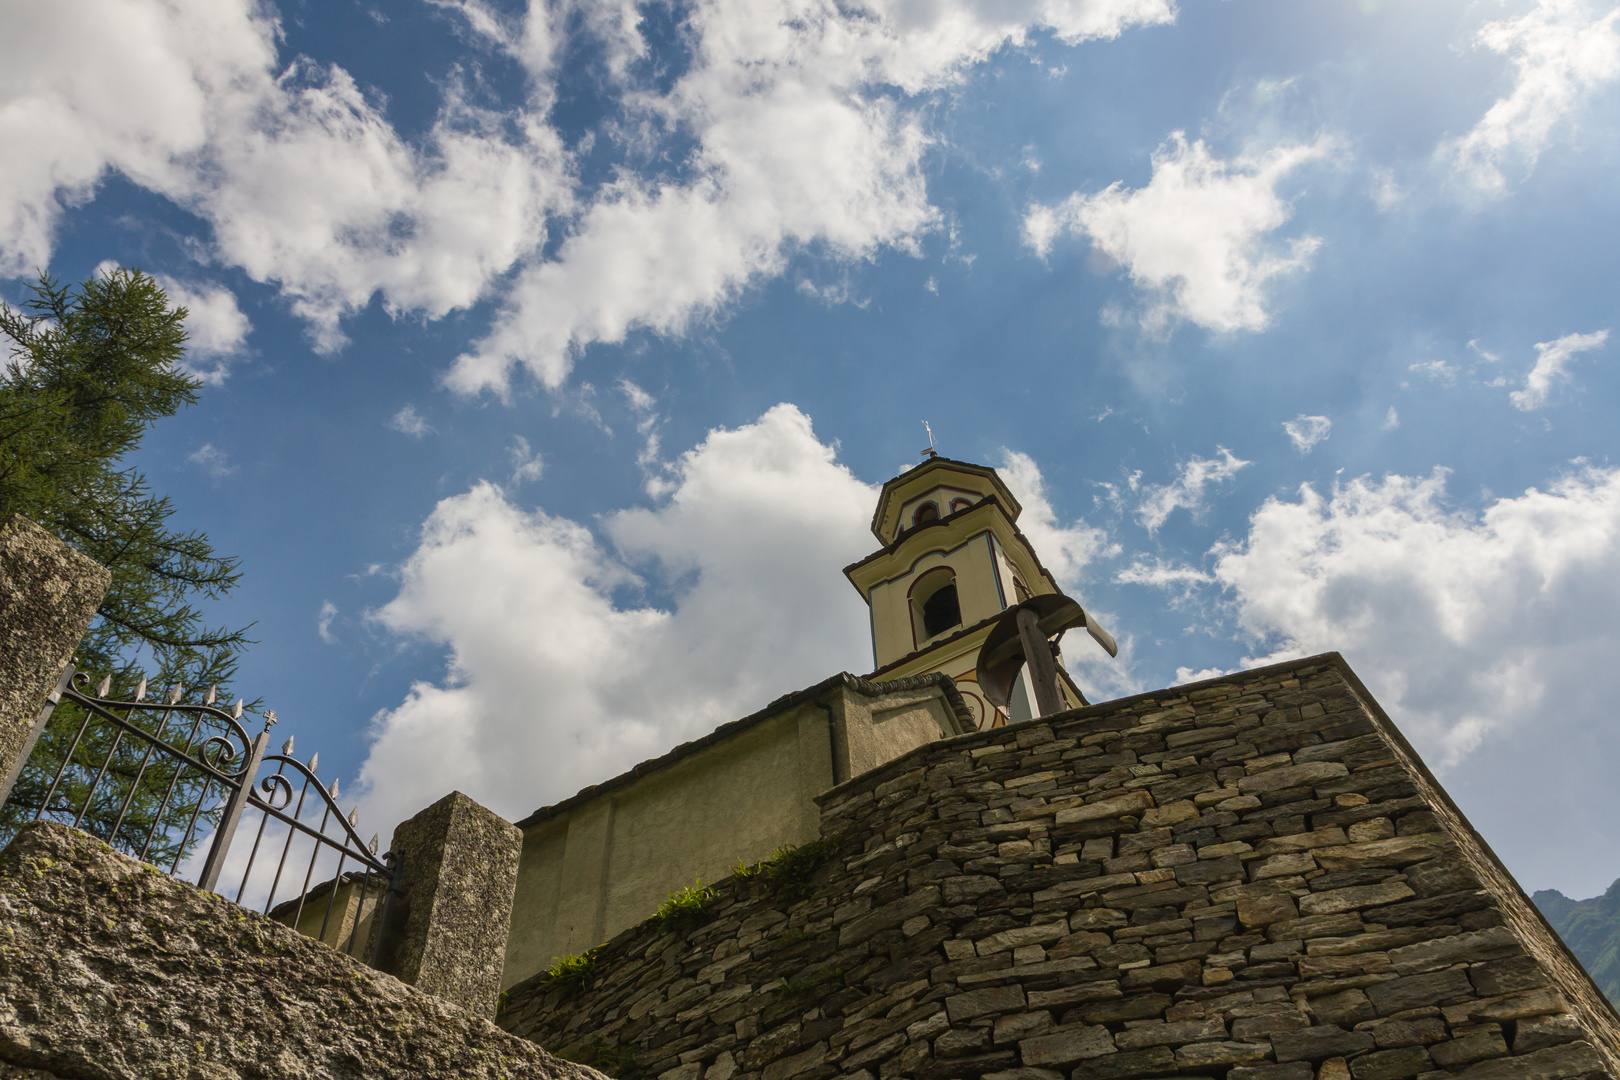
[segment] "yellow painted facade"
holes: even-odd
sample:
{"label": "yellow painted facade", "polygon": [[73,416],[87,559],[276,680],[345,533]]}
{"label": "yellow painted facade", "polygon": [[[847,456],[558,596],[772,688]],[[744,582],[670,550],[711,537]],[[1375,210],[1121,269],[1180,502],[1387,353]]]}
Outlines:
{"label": "yellow painted facade", "polygon": [[[1022,508],[992,468],[936,457],[888,482],[881,492],[871,530],[884,547],[844,571],[870,608],[876,678],[890,679],[941,672],[953,678],[981,728],[1030,716],[1021,676],[1010,717],[987,703],[976,679],[977,653],[1001,613],[1027,597],[1060,591],[1016,525]],[[929,621],[929,602],[946,588],[955,588],[956,618],[946,626],[950,605],[935,603],[937,619]],[[1078,707],[1086,701],[1060,666],[1060,688],[1068,707]]]}
{"label": "yellow painted facade", "polygon": [[969,731],[968,722],[936,682],[922,685],[869,684],[851,677],[836,677],[756,716],[731,724],[707,738],[517,823],[524,833],[502,984],[504,988],[547,968],[561,956],[582,953],[653,914],[668,895],[699,880],[710,883],[727,876],[735,865],[768,859],[779,847],[813,842],[820,832],[817,794],[927,743]]}

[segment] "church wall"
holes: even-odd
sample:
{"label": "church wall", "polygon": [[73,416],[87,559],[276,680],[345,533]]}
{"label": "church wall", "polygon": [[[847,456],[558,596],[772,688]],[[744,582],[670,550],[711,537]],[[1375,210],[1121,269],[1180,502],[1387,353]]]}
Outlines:
{"label": "church wall", "polygon": [[763,877],[721,882],[717,899],[693,921],[636,925],[602,948],[581,985],[535,979],[511,988],[499,1025],[625,1080],[891,1080],[1137,1080],[1170,1076],[1250,1080],[1589,1080],[1620,1076],[1620,1019],[1342,661],[1331,653],[929,744],[824,794],[821,828],[829,850],[802,893]]}
{"label": "church wall", "polygon": [[548,968],[558,956],[581,953],[652,914],[669,894],[700,878],[708,883],[726,875],[736,862],[766,859],[778,846],[814,840],[819,820],[813,796],[832,786],[832,754],[825,711],[808,702],[748,728],[622,787],[526,829],[503,981],[505,986]]}
{"label": "church wall", "polygon": [[701,879],[709,883],[728,875],[732,866],[762,861],[784,845],[804,844],[818,837],[820,813],[815,797],[844,780],[964,728],[936,685],[869,695],[835,682],[816,700],[806,701],[745,727],[672,762],[525,827],[502,985],[507,986],[547,969],[559,956],[582,953],[653,914],[668,895]]}

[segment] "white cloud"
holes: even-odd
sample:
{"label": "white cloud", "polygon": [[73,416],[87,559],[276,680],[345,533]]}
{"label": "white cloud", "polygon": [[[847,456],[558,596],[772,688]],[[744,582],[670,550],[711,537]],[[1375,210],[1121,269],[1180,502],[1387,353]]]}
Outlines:
{"label": "white cloud", "polygon": [[1576,355],[1602,347],[1607,341],[1610,332],[1606,329],[1588,334],[1569,334],[1550,342],[1536,343],[1537,361],[1526,377],[1523,389],[1511,392],[1509,396],[1514,406],[1522,411],[1530,411],[1544,406],[1555,383],[1569,377],[1568,364]]}
{"label": "white cloud", "polygon": [[643,438],[643,446],[636,459],[637,464],[646,474],[646,490],[650,495],[660,496],[666,493],[674,482],[663,474],[668,471],[668,466],[660,460],[661,442],[658,426],[661,418],[656,411],[656,398],[627,378],[621,378],[618,385],[636,419],[636,430]]}
{"label": "white cloud", "polygon": [[[0,274],[48,264],[56,223],[113,172],[203,218],[213,233],[203,255],[279,287],[323,351],[342,347],[342,320],[379,296],[388,312],[437,318],[496,293],[504,299],[494,326],[448,373],[451,385],[463,391],[504,390],[515,365],[558,387],[581,349],[642,329],[673,335],[719,314],[740,291],[783,270],[789,257],[808,248],[841,261],[865,259],[886,246],[908,250],[941,219],[928,197],[921,161],[931,145],[929,103],[996,51],[1040,29],[1069,44],[1118,36],[1126,28],[1174,21],[1172,0],[1028,0],[997,6],[966,0],[926,6],[891,0],[851,9],[822,0],[703,0],[682,10],[693,63],[667,90],[637,83],[633,62],[647,54],[635,3],[531,3],[526,14],[510,16],[478,0],[437,0],[526,67],[531,78],[522,102],[496,110],[475,105],[452,78],[427,132],[406,140],[345,69],[279,55],[274,10],[250,0],[61,0],[14,15],[0,41],[0,140],[9,157],[0,179]],[[605,134],[622,142],[612,178],[591,189],[548,119],[570,35],[592,39],[605,50],[606,91],[627,115]],[[543,255],[551,217],[569,232],[554,254]]]}
{"label": "white cloud", "polygon": [[1441,359],[1428,360],[1415,362],[1409,365],[1409,370],[1414,373],[1422,375],[1437,382],[1448,384],[1454,383],[1460,370],[1455,366]]}
{"label": "white cloud", "polygon": [[1190,143],[1179,130],[1152,155],[1152,176],[1148,185],[1131,191],[1118,181],[1094,195],[1074,194],[1055,206],[1034,206],[1025,214],[1024,242],[1044,258],[1060,235],[1071,233],[1088,237],[1094,248],[1125,268],[1131,279],[1149,298],[1141,323],[1151,332],[1162,332],[1181,318],[1216,331],[1261,330],[1268,324],[1265,289],[1273,278],[1304,268],[1321,240],[1308,235],[1271,245],[1265,240],[1291,218],[1292,206],[1276,192],[1277,184],[1301,165],[1331,156],[1337,145],[1326,135],[1309,144],[1285,143],[1228,162],[1215,156],[1201,139]]}
{"label": "white cloud", "polygon": [[433,317],[474,302],[492,280],[544,240],[544,212],[567,202],[566,164],[554,132],[525,112],[497,117],[464,104],[454,86],[420,147],[405,143],[344,70],[297,60],[284,67],[277,54],[278,25],[251,0],[63,0],[12,14],[0,42],[0,140],[7,148],[8,167],[0,175],[0,273],[17,274],[48,263],[55,225],[65,209],[89,199],[104,176],[113,171],[203,217],[212,227],[213,258],[241,267],[256,280],[277,282],[325,349],[342,344],[339,319],[381,292],[390,311],[416,310]]}
{"label": "white cloud", "polygon": [[1508,57],[1517,69],[1514,87],[1509,96],[1497,100],[1470,132],[1457,141],[1442,145],[1441,152],[1452,158],[1456,168],[1483,190],[1499,194],[1507,187],[1501,168],[1511,158],[1521,159],[1529,169],[1551,141],[1553,131],[1596,87],[1620,77],[1620,7],[1596,18],[1584,0],[1540,0],[1532,10],[1515,18],[1486,23],[1477,36],[1477,44]]}
{"label": "white cloud", "polygon": [[1216,548],[1214,575],[1228,592],[1238,621],[1262,654],[1244,663],[1340,649],[1431,764],[1447,769],[1447,786],[1527,883],[1579,880],[1580,896],[1602,891],[1620,860],[1620,841],[1606,825],[1620,809],[1609,774],[1620,747],[1611,711],[1620,683],[1612,658],[1620,647],[1614,611],[1620,604],[1620,470],[1586,469],[1515,497],[1497,499],[1476,515],[1447,508],[1444,469],[1424,478],[1395,476],[1347,483],[1325,497],[1304,486],[1296,502],[1270,498],[1254,513],[1242,541]]}
{"label": "white cloud", "polygon": [[393,430],[419,439],[435,431],[417,411],[413,404],[407,403],[389,419],[387,426]]}
{"label": "white cloud", "polygon": [[[512,369],[521,365],[548,387],[564,381],[579,353],[594,342],[620,342],[637,329],[673,336],[714,315],[743,289],[783,271],[790,255],[812,245],[841,261],[862,260],[884,247],[909,249],[940,220],[927,195],[921,160],[933,141],[914,98],[950,86],[994,51],[1042,26],[1067,43],[1116,36],[1129,26],[1169,22],[1175,15],[1169,0],[1094,0],[986,5],[966,2],[921,6],[898,0],[849,9],[821,0],[705,0],[686,9],[694,61],[667,94],[627,94],[647,133],[680,129],[695,140],[680,180],[652,179],[626,171],[593,195],[554,260],[530,265],[520,274],[491,333],[458,359],[448,379],[457,390],[505,392]],[[532,71],[549,70],[551,51],[528,53]]]}
{"label": "white cloud", "polygon": [[1045,482],[1035,461],[1026,454],[1003,448],[997,471],[1023,508],[1018,527],[1030,541],[1046,568],[1052,573],[1060,588],[1074,593],[1083,581],[1085,568],[1096,559],[1117,556],[1121,546],[1110,540],[1106,531],[1078,520],[1066,525],[1059,520],[1048,498]]}
{"label": "white cloud", "polygon": [[1382,425],[1383,430],[1396,430],[1400,425],[1400,421],[1398,413],[1395,407],[1391,405],[1388,410]]}
{"label": "white cloud", "polygon": [[185,325],[188,336],[185,368],[211,386],[223,384],[231,362],[239,358],[245,349],[246,339],[253,326],[241,310],[234,293],[227,288],[213,283],[186,283],[165,275],[154,275],[155,279],[164,290],[172,304],[187,307],[188,313]]}
{"label": "white cloud", "polygon": [[324,600],[317,616],[317,633],[324,644],[337,644],[337,638],[331,632],[331,626],[339,612],[336,606],[329,600]]}
{"label": "white cloud", "polygon": [[1295,420],[1283,422],[1283,427],[1288,437],[1302,454],[1307,454],[1319,443],[1329,437],[1332,425],[1331,420],[1325,416],[1300,414]]}
{"label": "white cloud", "polygon": [[515,436],[508,452],[513,468],[508,484],[514,489],[523,483],[537,481],[542,475],[544,466],[541,456],[532,450],[526,438],[522,436]]}
{"label": "white cloud", "polygon": [[211,477],[217,480],[232,474],[236,471],[236,467],[230,464],[226,452],[217,448],[210,443],[205,443],[187,456],[187,460],[201,467]]}
{"label": "white cloud", "polygon": [[877,492],[841,467],[798,409],[782,404],[743,428],[716,430],[673,465],[673,490],[652,509],[626,509],[603,517],[598,535],[574,521],[519,507],[488,483],[441,502],[424,526],[419,547],[402,567],[400,593],[373,616],[386,630],[447,648],[448,672],[440,682],[419,681],[399,706],[376,717],[362,780],[369,787],[367,820],[396,821],[454,787],[514,818],[842,669],[864,670],[871,660],[865,609],[857,593],[841,581],[840,568],[872,549],[867,525]]}
{"label": "white cloud", "polygon": [[1156,532],[1176,509],[1181,508],[1196,516],[1205,506],[1205,489],[1212,483],[1224,482],[1251,463],[1237,458],[1230,450],[1217,446],[1218,458],[1205,459],[1195,455],[1182,465],[1177,479],[1168,485],[1144,485],[1137,519],[1151,532]]}

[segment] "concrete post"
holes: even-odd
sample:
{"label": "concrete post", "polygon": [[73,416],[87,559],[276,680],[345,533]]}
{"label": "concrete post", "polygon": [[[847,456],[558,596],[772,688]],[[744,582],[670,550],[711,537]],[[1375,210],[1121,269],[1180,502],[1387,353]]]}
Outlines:
{"label": "concrete post", "polygon": [[453,792],[396,828],[390,848],[399,860],[399,897],[387,918],[390,929],[377,964],[382,971],[484,1017],[493,1017],[496,1012],[523,835],[516,827],[459,792]]}
{"label": "concrete post", "polygon": [[36,723],[46,699],[83,636],[111,582],[110,572],[19,514],[0,524],[0,799],[4,799],[40,733]]}

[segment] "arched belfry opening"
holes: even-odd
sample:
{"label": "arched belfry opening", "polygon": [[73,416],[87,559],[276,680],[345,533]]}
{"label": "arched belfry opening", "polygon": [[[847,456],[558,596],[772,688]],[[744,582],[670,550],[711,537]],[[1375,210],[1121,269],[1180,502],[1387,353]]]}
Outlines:
{"label": "arched belfry opening", "polygon": [[950,628],[962,626],[962,604],[956,596],[956,576],[948,574],[948,580],[938,588],[934,589],[922,603],[922,639],[936,638]]}

